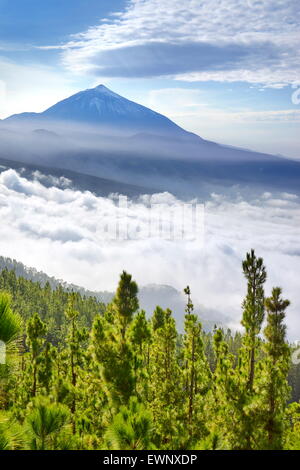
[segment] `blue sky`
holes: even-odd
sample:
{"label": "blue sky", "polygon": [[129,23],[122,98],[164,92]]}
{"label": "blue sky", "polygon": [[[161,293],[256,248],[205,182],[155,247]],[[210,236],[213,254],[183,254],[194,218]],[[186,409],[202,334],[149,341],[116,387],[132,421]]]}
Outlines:
{"label": "blue sky", "polygon": [[299,38],[300,9],[298,0],[168,0],[63,0],[51,0],[44,2],[33,0],[0,0],[0,118],[22,111],[41,111],[57,101],[79,90],[103,83],[117,92],[167,115],[180,125],[211,140],[299,158],[300,96],[297,91],[300,84]]}

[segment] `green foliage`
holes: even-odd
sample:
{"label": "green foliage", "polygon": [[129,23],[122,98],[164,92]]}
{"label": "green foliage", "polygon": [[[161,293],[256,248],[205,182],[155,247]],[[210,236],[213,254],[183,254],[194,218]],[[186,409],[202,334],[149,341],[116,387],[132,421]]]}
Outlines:
{"label": "green foliage", "polygon": [[[78,292],[67,292],[59,285],[46,282],[42,285],[15,275],[13,271],[3,270],[0,274],[0,338],[12,346],[11,360],[0,367],[0,449],[184,449],[300,449],[300,404],[289,403],[290,391],[288,380],[293,386],[292,397],[300,398],[300,367],[290,364],[291,348],[286,341],[285,315],[290,301],[282,299],[281,288],[274,288],[270,297],[265,299],[266,270],[262,258],[257,258],[253,249],[246,257],[242,267],[247,284],[247,291],[242,307],[242,331],[236,333],[216,327],[213,333],[203,331],[201,321],[195,311],[189,286],[184,289],[187,300],[184,316],[184,332],[178,333],[171,310],[158,306],[149,319],[145,311],[139,311],[138,288],[130,275],[124,271],[121,275],[115,296],[110,304],[105,306],[93,298],[82,297]],[[267,323],[262,331],[264,319]]]}
{"label": "green foliage", "polygon": [[[42,321],[47,322],[48,330],[47,336],[49,340],[56,344],[65,339],[64,324],[64,313],[72,293],[64,289],[60,284],[56,284],[54,289],[51,288],[49,282],[43,285],[41,283],[32,281],[23,277],[17,277],[14,271],[3,269],[0,273],[0,291],[7,291],[11,296],[11,307],[13,311],[19,312],[23,320],[27,321],[37,311]],[[82,325],[90,328],[94,318],[97,314],[104,312],[105,306],[94,297],[87,297],[75,292],[75,297],[76,309],[79,313],[79,320]]]}
{"label": "green foliage", "polygon": [[163,309],[159,306],[158,305],[154,311],[152,318],[152,322],[153,330],[155,331],[158,329],[163,327],[165,318],[165,313]]}
{"label": "green foliage", "polygon": [[0,372],[0,409],[7,406],[9,400],[8,393],[10,375],[13,371],[16,353],[18,352],[18,341],[21,331],[22,321],[20,316],[11,309],[11,297],[8,293],[4,292],[0,294]]}
{"label": "green foliage", "polygon": [[13,419],[8,413],[0,412],[0,450],[19,450],[25,447],[25,440],[24,431],[21,425],[17,423],[15,419]]}
{"label": "green foliage", "polygon": [[187,302],[185,320],[185,333],[183,339],[183,349],[182,353],[183,367],[183,380],[185,392],[185,401],[184,406],[185,418],[184,423],[188,430],[190,445],[205,435],[207,431],[205,420],[205,407],[206,397],[211,385],[211,372],[206,358],[204,352],[204,345],[202,337],[202,326],[196,315],[192,313],[194,309],[191,297],[191,292],[188,286],[184,291],[187,296]]}
{"label": "green foliage", "polygon": [[66,407],[63,405],[55,403],[51,403],[46,397],[40,397],[35,399],[27,417],[27,423],[32,434],[31,448],[37,450],[55,449],[57,445],[57,438],[59,434],[66,425],[69,418],[69,413]]}
{"label": "green foliage", "polygon": [[147,411],[142,403],[139,403],[136,397],[131,397],[128,407],[122,406],[119,412],[115,416],[106,433],[106,440],[108,448],[115,450],[136,450],[153,449],[155,448],[152,442],[153,426],[151,413]]}
{"label": "green foliage", "polygon": [[245,328],[247,334],[251,335],[255,335],[259,334],[264,317],[264,294],[263,285],[265,282],[267,277],[265,268],[263,264],[263,259],[256,257],[254,250],[251,250],[251,252],[247,253],[246,260],[242,263],[244,275],[247,280],[247,295],[243,305],[244,310],[243,315],[242,324]]}
{"label": "green foliage", "polygon": [[265,358],[263,362],[260,380],[260,394],[263,406],[261,406],[262,420],[262,424],[267,432],[261,440],[261,448],[282,449],[284,444],[285,418],[286,403],[289,397],[290,390],[287,381],[287,377],[290,361],[290,349],[285,340],[286,331],[286,327],[284,323],[286,309],[290,304],[289,300],[283,300],[281,297],[282,290],[277,287],[272,289],[272,296],[266,299],[265,302],[267,313],[267,325],[264,331],[266,339],[266,343],[264,344]]}
{"label": "green foliage", "polygon": [[265,268],[263,264],[263,259],[256,257],[254,250],[251,250],[251,253],[247,253],[246,259],[242,264],[244,275],[247,280],[247,294],[243,304],[243,317],[241,322],[245,329],[246,334],[244,339],[245,353],[249,355],[249,369],[247,386],[250,391],[252,390],[254,384],[255,366],[255,353],[257,342],[257,338],[260,332],[263,320],[264,320],[264,290],[263,286],[267,277]]}
{"label": "green foliage", "polygon": [[286,424],[286,431],[284,437],[284,448],[288,450],[300,450],[300,404],[295,402],[290,404],[285,410],[285,417],[284,421]]}
{"label": "green foliage", "polygon": [[94,355],[95,359],[99,362],[102,375],[106,388],[108,396],[116,408],[122,404],[127,404],[135,389],[136,375],[134,369],[134,356],[130,339],[130,331],[129,327],[133,319],[133,316],[139,305],[137,296],[138,290],[137,286],[130,275],[123,271],[116,294],[112,304],[109,309],[110,313],[108,317],[99,317],[95,320],[92,331],[92,340]]}
{"label": "green foliage", "polygon": [[132,320],[134,312],[138,309],[139,305],[137,296],[138,290],[137,284],[132,281],[132,276],[124,271],[121,275],[119,285],[117,289],[115,298],[114,299],[114,303],[116,307],[122,340],[124,340],[125,336],[126,329]]}
{"label": "green foliage", "polygon": [[2,292],[0,296],[0,340],[4,342],[7,345],[16,339],[20,332],[21,326],[21,317],[17,314],[12,311],[11,306],[11,297],[8,293]]}
{"label": "green foliage", "polygon": [[155,429],[155,443],[160,445],[164,448],[168,448],[173,449],[179,446],[180,436],[180,426],[184,424],[180,420],[183,411],[184,397],[184,391],[177,354],[177,345],[178,335],[175,322],[171,311],[167,309],[164,313],[164,319],[162,323],[162,327],[158,328],[153,332],[153,336],[150,354],[150,373],[149,395],[148,399],[150,408],[153,414]]}

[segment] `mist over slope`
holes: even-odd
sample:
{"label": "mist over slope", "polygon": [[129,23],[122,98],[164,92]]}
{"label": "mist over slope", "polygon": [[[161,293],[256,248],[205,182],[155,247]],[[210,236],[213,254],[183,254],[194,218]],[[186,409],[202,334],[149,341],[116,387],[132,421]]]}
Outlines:
{"label": "mist over slope", "polygon": [[[179,331],[183,331],[186,299],[183,293],[168,285],[150,284],[144,286],[140,286],[138,295],[140,304],[140,308],[146,311],[148,317],[151,316],[157,305],[161,306],[164,309],[168,308],[172,310]],[[34,268],[25,266],[24,264],[13,259],[0,256],[0,272],[4,269],[15,272],[16,276],[39,283],[43,287],[48,283],[54,291],[60,286],[67,292],[79,292],[81,296],[90,297],[94,297],[101,302],[108,303],[113,299],[114,293],[107,291],[91,291],[77,285],[68,283],[62,279],[58,279]],[[201,320],[206,331],[211,331],[216,324],[226,327],[226,322],[231,321],[213,309],[204,308],[203,306],[195,305],[196,309],[199,313]]]}
{"label": "mist over slope", "polygon": [[74,171],[79,173],[132,185],[171,191],[182,197],[189,196],[206,196],[215,189],[226,191],[237,185],[245,194],[264,189],[273,189],[299,191],[300,163],[279,157],[214,143],[186,131],[167,118],[145,107],[132,102],[116,94],[102,85],[95,88],[80,92],[60,102],[41,113],[28,113],[12,116],[0,122],[0,158],[29,164]]}
{"label": "mist over slope", "polygon": [[44,185],[48,187],[52,185],[62,188],[67,187],[83,191],[87,190],[91,191],[98,196],[108,196],[114,193],[119,193],[133,198],[144,193],[151,194],[157,192],[157,189],[130,184],[110,179],[99,177],[91,174],[81,173],[61,168],[55,168],[38,164],[30,164],[30,163],[4,159],[0,158],[0,174],[8,169],[13,169],[29,180],[33,180],[38,179],[42,181]]}

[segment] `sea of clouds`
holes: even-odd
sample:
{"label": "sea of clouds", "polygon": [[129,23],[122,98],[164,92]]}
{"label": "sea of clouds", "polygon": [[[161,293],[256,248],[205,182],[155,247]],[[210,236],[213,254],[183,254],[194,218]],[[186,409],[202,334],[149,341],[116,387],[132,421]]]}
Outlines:
{"label": "sea of clouds", "polygon": [[[199,208],[188,213],[192,219],[197,213],[202,230],[187,232],[187,236],[177,237],[169,236],[168,225],[162,224],[160,233],[147,231],[153,204],[163,208],[166,220],[174,207],[179,208],[183,203],[168,193],[141,196],[125,203],[116,193],[106,198],[73,189],[70,181],[34,173],[30,181],[13,169],[5,169],[0,175],[0,225],[1,255],[11,257],[63,280],[94,290],[115,290],[120,272],[124,269],[131,273],[140,285],[155,283],[170,285],[181,291],[186,285],[190,285],[195,302],[218,311],[231,319],[229,327],[238,328],[241,314],[241,303],[247,287],[241,270],[241,264],[246,252],[253,248],[264,258],[268,273],[266,293],[270,294],[272,286],[282,286],[285,297],[291,300],[287,318],[289,337],[294,340],[300,340],[300,295],[299,284],[300,262],[300,202],[297,195],[286,193],[263,193],[258,197],[246,200],[237,193],[234,198],[212,193],[203,206],[192,200],[186,208]],[[113,237],[116,220],[130,221],[131,226],[128,237]],[[191,230],[192,224],[188,214],[186,224]]]}

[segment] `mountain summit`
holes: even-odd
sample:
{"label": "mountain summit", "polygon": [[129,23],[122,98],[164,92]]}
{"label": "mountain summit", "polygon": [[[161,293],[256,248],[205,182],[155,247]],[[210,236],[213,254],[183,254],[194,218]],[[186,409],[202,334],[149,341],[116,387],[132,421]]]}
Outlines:
{"label": "mountain summit", "polygon": [[[208,141],[183,129],[166,117],[146,107],[124,98],[103,85],[85,90],[61,101],[41,113],[25,113],[9,117],[0,123],[0,157],[6,166],[6,161],[22,162],[52,169],[62,169],[79,173],[83,182],[86,175],[121,183],[131,187],[155,188],[160,191],[176,192],[180,197],[201,196],[216,192],[216,187],[224,188],[243,187],[248,192],[248,185],[263,191],[277,190],[299,194],[300,164],[280,157],[223,145]],[[94,187],[94,183],[88,183],[89,187]]]}
{"label": "mountain summit", "polygon": [[123,130],[133,133],[145,132],[163,135],[190,135],[168,118],[146,107],[129,100],[112,91],[103,85],[100,85],[94,88],[85,90],[77,93],[68,98],[61,101],[41,113],[26,113],[10,116],[7,120],[12,121],[16,120],[61,121],[84,123],[96,126],[101,125],[102,127]]}

